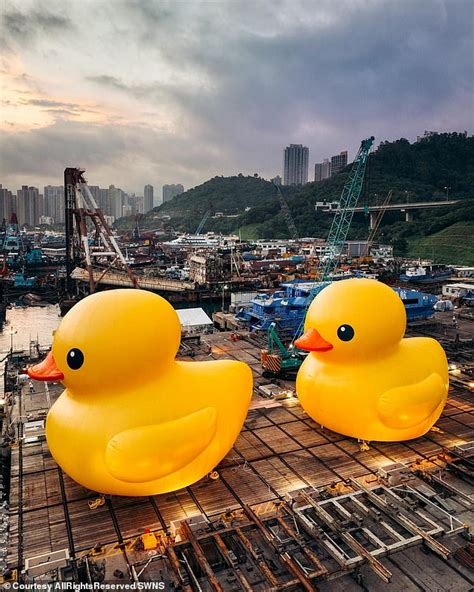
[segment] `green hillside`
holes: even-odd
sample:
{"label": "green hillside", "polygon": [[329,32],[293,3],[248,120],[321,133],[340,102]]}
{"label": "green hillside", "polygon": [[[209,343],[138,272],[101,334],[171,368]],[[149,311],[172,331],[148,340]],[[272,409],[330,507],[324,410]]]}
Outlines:
{"label": "green hillside", "polygon": [[439,232],[433,234],[422,238],[409,240],[407,247],[407,252],[410,256],[417,257],[428,257],[437,263],[444,263],[461,264],[474,266],[474,222],[459,222],[448,227]]}
{"label": "green hillside", "polygon": [[[414,221],[406,224],[402,213],[386,213],[377,238],[394,245],[398,255],[415,251],[422,256],[431,257],[435,242],[447,239],[440,232],[458,223],[474,223],[474,138],[464,133],[433,134],[412,144],[404,138],[393,142],[382,142],[369,159],[365,188],[358,205],[381,203],[389,190],[393,191],[392,203],[403,203],[417,201],[436,201],[446,199],[446,187],[449,187],[449,198],[463,200],[459,204],[440,209],[416,211]],[[274,186],[262,178],[239,175],[231,177],[216,177],[178,196],[149,213],[140,223],[141,228],[157,228],[157,216],[170,216],[169,224],[174,230],[194,232],[206,211],[220,212],[225,216],[208,218],[203,232],[240,233],[246,239],[289,237],[289,232],[282,215]],[[331,224],[331,216],[314,210],[315,201],[338,200],[351,166],[328,180],[299,187],[282,187],[300,236],[325,237]],[[362,214],[355,214],[351,228],[349,239],[366,238],[368,234],[368,218]],[[131,220],[123,219],[118,222],[119,227],[130,226]],[[443,247],[443,258],[451,253]],[[464,256],[456,253],[457,261]]]}

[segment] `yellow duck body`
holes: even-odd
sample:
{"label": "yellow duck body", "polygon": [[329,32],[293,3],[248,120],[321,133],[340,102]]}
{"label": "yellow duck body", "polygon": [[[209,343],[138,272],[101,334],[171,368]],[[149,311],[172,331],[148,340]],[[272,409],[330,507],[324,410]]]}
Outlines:
{"label": "yellow duck body", "polygon": [[438,342],[429,338],[403,338],[406,326],[406,313],[401,300],[391,288],[375,280],[351,279],[336,282],[325,288],[317,295],[310,307],[305,322],[305,333],[295,344],[310,352],[298,372],[296,388],[300,402],[310,417],[321,425],[341,434],[367,441],[401,441],[416,438],[427,432],[438,419],[446,403],[448,388],[448,367],[445,354]]}
{"label": "yellow duck body", "polygon": [[252,394],[252,375],[247,365],[236,361],[182,362],[174,360],[180,341],[180,325],[176,312],[166,300],[149,292],[138,290],[115,290],[92,295],[77,304],[65,317],[55,335],[50,359],[29,370],[30,377],[46,380],[45,376],[59,376],[66,388],[49,412],[46,425],[47,442],[53,457],[68,475],[83,486],[100,493],[133,496],[150,495],[174,491],[197,481],[213,470],[231,448],[243,425]]}

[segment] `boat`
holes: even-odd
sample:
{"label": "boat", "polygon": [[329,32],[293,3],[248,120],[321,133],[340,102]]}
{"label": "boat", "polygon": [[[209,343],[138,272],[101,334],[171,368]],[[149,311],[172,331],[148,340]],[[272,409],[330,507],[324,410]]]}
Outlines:
{"label": "boat", "polygon": [[248,325],[250,330],[268,330],[271,324],[275,323],[279,331],[296,332],[304,318],[309,301],[311,290],[320,282],[307,282],[295,280],[295,281],[281,284],[282,289],[272,293],[267,292],[259,294],[250,301],[250,306],[236,313],[236,319]]}
{"label": "boat", "polygon": [[[235,315],[236,320],[245,325],[250,331],[255,330],[267,331],[272,323],[276,324],[277,331],[290,334],[296,332],[302,324],[308,307],[311,301],[311,291],[322,282],[306,282],[299,280],[294,281],[281,284],[282,289],[271,293],[267,292],[259,294],[250,301],[249,306],[241,309]],[[392,287],[401,299],[405,307],[408,321],[427,319],[434,315],[434,307],[437,301],[437,297],[417,290]]]}
{"label": "boat", "polygon": [[435,305],[439,299],[434,295],[411,289],[405,289],[396,287],[392,287],[401,299],[405,307],[408,321],[423,320],[430,318],[434,315],[435,309]]}
{"label": "boat", "polygon": [[65,235],[61,233],[51,232],[46,232],[42,237],[40,241],[40,246],[44,249],[66,249],[66,239]]}
{"label": "boat", "polygon": [[34,276],[27,276],[23,271],[22,273],[18,272],[13,275],[13,287],[14,289],[18,288],[23,289],[34,288],[37,284],[37,278]]}
{"label": "boat", "polygon": [[162,243],[166,246],[172,248],[184,248],[189,247],[214,248],[229,247],[234,246],[238,243],[239,239],[237,236],[228,236],[216,235],[213,233],[209,233],[204,235],[196,235],[188,234],[182,235],[175,239]]}
{"label": "boat", "polygon": [[400,280],[404,282],[423,283],[435,283],[440,282],[452,276],[454,272],[453,268],[440,264],[433,264],[423,265],[419,265],[410,267],[406,269],[405,273],[399,276]]}

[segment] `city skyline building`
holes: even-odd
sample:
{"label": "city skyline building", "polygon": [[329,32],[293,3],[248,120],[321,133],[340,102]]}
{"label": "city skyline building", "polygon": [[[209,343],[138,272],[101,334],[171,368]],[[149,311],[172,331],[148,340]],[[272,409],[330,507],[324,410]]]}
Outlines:
{"label": "city skyline building", "polygon": [[336,174],[345,167],[348,163],[348,151],[341,151],[338,155],[331,156],[330,171],[330,177]]}
{"label": "city skyline building", "polygon": [[328,158],[325,158],[322,163],[316,163],[315,165],[314,182],[318,182],[328,178],[331,176],[331,166],[330,162]]}
{"label": "city skyline building", "polygon": [[39,219],[43,214],[43,195],[40,195],[38,188],[31,186],[30,187],[23,185],[17,192],[16,206],[17,212],[16,212],[19,224],[33,226],[39,223]]}
{"label": "city skyline building", "polygon": [[165,184],[162,189],[163,203],[170,201],[174,197],[184,192],[184,188],[182,184]]}
{"label": "city skyline building", "polygon": [[144,212],[142,213],[146,213],[154,208],[154,188],[152,185],[148,184],[144,186],[144,191],[143,200],[144,198],[143,208]]}
{"label": "city skyline building", "polygon": [[123,206],[126,205],[125,196],[126,195],[120,188],[116,188],[113,184],[109,186],[108,193],[108,204],[110,211],[109,215],[110,215],[116,220],[123,216]]}
{"label": "city skyline building", "polygon": [[283,183],[285,186],[292,185],[305,185],[308,181],[308,171],[309,149],[301,144],[291,144],[284,149],[284,168]]}
{"label": "city skyline building", "polygon": [[54,223],[61,224],[65,222],[65,205],[64,186],[54,186],[48,185],[44,187],[43,195],[44,203],[44,210],[43,214],[45,217],[54,219]]}
{"label": "city skyline building", "polygon": [[16,198],[11,191],[6,188],[3,188],[2,184],[0,184],[0,223],[3,219],[8,223],[10,220],[12,213],[15,212],[16,214]]}
{"label": "city skyline building", "polygon": [[[65,224],[65,205],[64,186],[48,185],[44,186],[43,194],[39,193],[39,189],[35,187],[24,185],[19,189],[13,192],[4,187],[0,183],[0,224],[3,218],[8,222],[14,212],[17,216],[20,225],[26,224],[31,226],[41,224]],[[144,196],[138,196],[126,192],[114,185],[104,188],[94,185],[87,185],[97,204],[107,218],[114,221],[123,216],[146,213]],[[177,194],[183,191],[183,185],[172,186]],[[147,189],[148,206],[153,198]],[[147,184],[146,188],[153,190],[153,186]]]}

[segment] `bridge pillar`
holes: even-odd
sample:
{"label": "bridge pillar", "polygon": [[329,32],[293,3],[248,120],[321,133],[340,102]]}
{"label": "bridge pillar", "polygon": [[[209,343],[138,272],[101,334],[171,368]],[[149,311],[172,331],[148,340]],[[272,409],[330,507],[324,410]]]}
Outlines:
{"label": "bridge pillar", "polygon": [[369,218],[370,220],[369,224],[370,226],[370,230],[372,230],[374,229],[377,217],[377,212],[370,212]]}
{"label": "bridge pillar", "polygon": [[405,210],[405,221],[408,222],[412,222],[414,218],[412,210]]}

